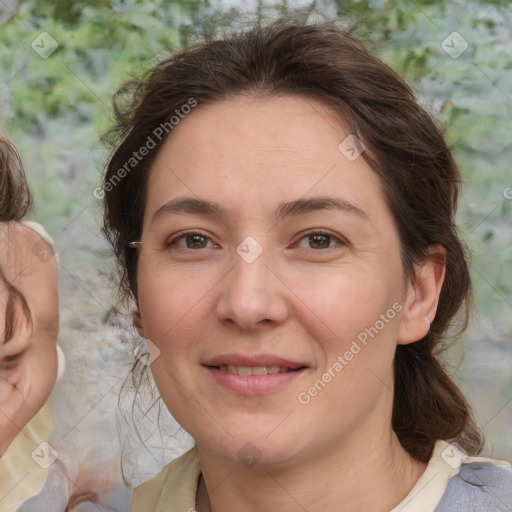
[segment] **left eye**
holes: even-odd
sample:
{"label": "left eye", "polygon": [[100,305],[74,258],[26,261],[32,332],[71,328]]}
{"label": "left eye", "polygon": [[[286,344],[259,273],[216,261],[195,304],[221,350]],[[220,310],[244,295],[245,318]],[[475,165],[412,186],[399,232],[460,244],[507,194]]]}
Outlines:
{"label": "left eye", "polygon": [[[207,244],[210,238],[200,233],[192,232],[188,233],[181,233],[170,239],[165,245],[168,247],[175,245],[182,248],[191,249],[202,249],[207,247]],[[344,246],[344,242],[338,237],[330,233],[318,231],[320,232],[312,232],[302,237],[299,241],[307,240],[307,243],[311,246],[308,248],[319,249],[325,249],[331,247],[331,242],[335,241]],[[185,240],[185,247],[177,242],[182,240]]]}
{"label": "left eye", "polygon": [[[299,240],[301,241],[306,239],[309,246],[305,248],[321,249],[325,249],[330,247],[330,242],[337,241],[340,245],[344,245],[344,242],[338,237],[330,233],[321,231],[319,232],[312,232],[306,235]],[[311,247],[315,245],[317,247]]]}

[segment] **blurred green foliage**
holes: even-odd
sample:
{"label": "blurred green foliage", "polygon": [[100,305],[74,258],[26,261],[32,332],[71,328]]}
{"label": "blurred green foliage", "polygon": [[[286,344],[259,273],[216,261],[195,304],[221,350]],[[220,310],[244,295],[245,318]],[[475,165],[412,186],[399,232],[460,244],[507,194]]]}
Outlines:
{"label": "blurred green foliage", "polygon": [[[133,75],[137,75],[169,52],[185,47],[202,36],[215,34],[246,21],[241,8],[199,0],[175,1],[105,0],[5,1],[0,4],[0,127],[11,135],[24,155],[37,205],[36,216],[54,231],[62,231],[75,216],[82,215],[83,222],[97,228],[98,203],[91,192],[98,185],[105,155],[98,141],[111,123],[111,98],[116,89]],[[338,18],[353,28],[373,52],[402,74],[414,88],[425,107],[435,115],[446,129],[447,137],[463,170],[466,184],[459,214],[459,222],[474,254],[473,271],[477,301],[481,312],[512,332],[512,201],[504,196],[504,190],[512,185],[512,154],[510,120],[512,116],[512,14],[509,0],[494,1],[482,0],[317,0],[303,6],[302,11],[311,11],[312,19]],[[293,7],[286,0],[267,4],[261,0],[254,5],[255,16],[271,18],[290,11]],[[48,32],[58,43],[58,49],[46,59],[41,58],[30,46],[42,32]],[[458,58],[451,58],[440,45],[454,32],[458,32],[469,46]]]}

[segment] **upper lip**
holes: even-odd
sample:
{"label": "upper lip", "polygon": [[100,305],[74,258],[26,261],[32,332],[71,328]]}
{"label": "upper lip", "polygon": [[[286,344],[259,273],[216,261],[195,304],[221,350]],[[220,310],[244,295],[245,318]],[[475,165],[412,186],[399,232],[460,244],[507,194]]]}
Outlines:
{"label": "upper lip", "polygon": [[274,366],[285,367],[295,369],[308,366],[300,362],[294,361],[277,356],[268,354],[263,354],[248,356],[237,354],[226,354],[213,357],[205,361],[203,364],[210,367],[217,367],[223,365],[243,366],[248,367]]}

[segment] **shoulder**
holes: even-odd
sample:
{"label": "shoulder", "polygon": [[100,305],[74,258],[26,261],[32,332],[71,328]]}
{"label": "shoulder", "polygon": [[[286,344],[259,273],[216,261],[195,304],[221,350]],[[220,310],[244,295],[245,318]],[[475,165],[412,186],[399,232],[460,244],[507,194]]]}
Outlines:
{"label": "shoulder", "polygon": [[470,512],[509,512],[512,508],[512,468],[509,463],[481,457],[469,457],[460,467],[459,473],[451,478],[442,499],[436,508],[436,512],[455,512],[459,511]]}
{"label": "shoulder", "polygon": [[57,257],[57,248],[55,242],[42,225],[34,221],[28,220],[24,220],[20,223],[30,230],[36,233],[40,238],[36,237],[38,241],[42,238],[50,248],[53,254]]}
{"label": "shoulder", "polygon": [[56,257],[57,253],[55,243],[42,226],[36,222],[30,221],[12,222],[0,222],[0,238],[3,242],[0,245],[0,257],[4,272],[8,273],[11,266],[16,277],[22,269],[24,274],[42,270],[44,275],[49,271],[56,274]]}
{"label": "shoulder", "polygon": [[159,474],[135,488],[132,503],[132,512],[141,512],[151,510],[155,512],[164,511],[168,512],[188,510],[195,507],[195,500],[200,472],[199,458],[196,446],[188,451],[165,466]]}

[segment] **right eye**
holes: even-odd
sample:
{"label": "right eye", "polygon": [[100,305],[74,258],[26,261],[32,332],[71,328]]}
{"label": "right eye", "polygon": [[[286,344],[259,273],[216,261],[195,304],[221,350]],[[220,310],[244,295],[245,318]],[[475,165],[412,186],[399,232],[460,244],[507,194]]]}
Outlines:
{"label": "right eye", "polygon": [[[207,248],[207,246],[205,245],[210,238],[200,232],[188,231],[178,233],[170,238],[166,243],[167,248],[174,246],[176,246],[182,249],[191,249],[193,250]],[[185,240],[185,246],[177,244],[176,242],[181,240]]]}

